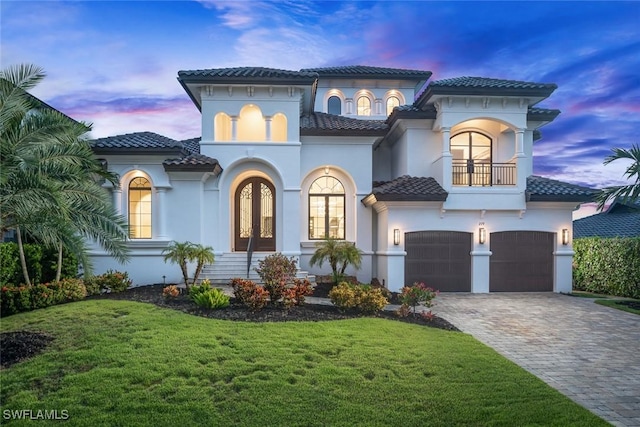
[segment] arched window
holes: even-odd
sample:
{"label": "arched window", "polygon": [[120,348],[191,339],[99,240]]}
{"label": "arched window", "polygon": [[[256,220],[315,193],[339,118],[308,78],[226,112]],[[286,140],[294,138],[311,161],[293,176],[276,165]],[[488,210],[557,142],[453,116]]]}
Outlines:
{"label": "arched window", "polygon": [[453,185],[459,185],[480,186],[491,185],[492,179],[492,139],[482,133],[471,131],[467,131],[455,135],[450,138],[450,150],[452,155],[453,179]]}
{"label": "arched window", "polygon": [[263,117],[262,112],[258,106],[252,104],[248,104],[241,109],[238,120],[238,132],[237,141],[249,142],[264,141],[266,140],[266,130],[265,121]]}
{"label": "arched window", "polygon": [[272,120],[271,129],[271,140],[279,142],[287,142],[287,119],[285,115],[281,113],[278,113],[273,116]]}
{"label": "arched window", "polygon": [[328,100],[328,113],[330,114],[341,115],[341,99],[337,96],[330,96]]}
{"label": "arched window", "polygon": [[129,185],[128,198],[128,206],[129,228],[130,238],[135,239],[143,239],[152,237],[152,191],[150,182],[147,178],[141,177],[137,177],[132,180]]}
{"label": "arched window", "polygon": [[231,117],[224,113],[219,113],[215,116],[214,125],[214,137],[215,141],[231,141],[232,137],[231,122]]}
{"label": "arched window", "polygon": [[395,96],[392,96],[387,99],[386,106],[387,117],[389,115],[390,115],[395,107],[399,107],[400,103],[399,99]]}
{"label": "arched window", "polygon": [[314,181],[311,185],[309,191],[309,240],[317,240],[326,238],[345,239],[345,191],[341,182],[337,179],[331,176],[322,176]]}
{"label": "arched window", "polygon": [[364,96],[360,96],[357,101],[357,115],[362,116],[370,116],[371,114],[371,101],[368,97]]}

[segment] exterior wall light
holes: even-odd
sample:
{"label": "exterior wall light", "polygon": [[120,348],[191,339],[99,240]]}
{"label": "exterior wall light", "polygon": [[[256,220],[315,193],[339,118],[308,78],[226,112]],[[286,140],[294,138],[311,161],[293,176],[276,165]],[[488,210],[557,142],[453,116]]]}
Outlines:
{"label": "exterior wall light", "polygon": [[564,245],[568,245],[569,241],[569,233],[568,229],[564,228],[566,229],[562,229],[562,244]]}
{"label": "exterior wall light", "polygon": [[485,228],[479,228],[479,244],[485,244],[486,238],[486,232]]}
{"label": "exterior wall light", "polygon": [[394,229],[393,232],[393,244],[397,246],[400,244],[400,229]]}

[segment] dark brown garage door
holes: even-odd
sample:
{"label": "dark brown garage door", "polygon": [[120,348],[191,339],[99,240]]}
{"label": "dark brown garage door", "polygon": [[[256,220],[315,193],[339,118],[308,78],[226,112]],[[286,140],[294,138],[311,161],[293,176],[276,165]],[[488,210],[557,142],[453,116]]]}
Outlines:
{"label": "dark brown garage door", "polygon": [[490,233],[490,249],[492,253],[490,260],[490,292],[514,291],[519,292],[546,291],[553,291],[553,252],[555,235],[553,233],[524,231]]}
{"label": "dark brown garage door", "polygon": [[410,232],[405,234],[405,249],[407,253],[405,261],[405,284],[410,285],[416,282],[423,282],[428,286],[444,292],[471,292],[471,261],[472,233],[445,231],[420,231],[418,232]]}

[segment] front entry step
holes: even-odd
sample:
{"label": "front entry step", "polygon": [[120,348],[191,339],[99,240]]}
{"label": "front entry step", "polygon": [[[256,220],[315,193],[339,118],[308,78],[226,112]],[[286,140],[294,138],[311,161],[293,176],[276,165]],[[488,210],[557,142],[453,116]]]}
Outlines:
{"label": "front entry step", "polygon": [[[216,256],[214,264],[204,266],[200,276],[200,280],[208,279],[212,284],[223,285],[228,285],[232,278],[247,278],[247,254],[244,252],[231,252]],[[260,261],[273,252],[254,252],[253,255],[248,278],[258,283],[261,283],[261,279],[255,270],[258,266]],[[315,281],[315,276],[309,275],[307,271],[298,270],[296,277],[300,279],[307,279],[313,282]]]}

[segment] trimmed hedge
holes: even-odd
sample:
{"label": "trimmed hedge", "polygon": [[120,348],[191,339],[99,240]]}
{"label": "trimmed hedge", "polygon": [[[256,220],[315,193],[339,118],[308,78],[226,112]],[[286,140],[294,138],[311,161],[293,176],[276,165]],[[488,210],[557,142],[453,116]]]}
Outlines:
{"label": "trimmed hedge", "polygon": [[640,298],[640,237],[630,238],[594,238],[582,238],[574,240],[573,247],[575,252],[573,270],[573,289],[625,297]]}
{"label": "trimmed hedge", "polygon": [[54,305],[83,299],[88,296],[82,279],[71,279],[64,279],[59,282],[48,283],[31,286],[4,286],[0,288],[0,317],[4,317],[10,315],[21,312],[29,311]]}
{"label": "trimmed hedge", "polygon": [[[31,282],[35,284],[54,281],[57,267],[58,251],[54,249],[48,249],[36,244],[24,244],[26,262]],[[0,243],[0,285],[18,285],[24,283],[24,278],[19,258],[18,247],[17,243],[13,242]],[[78,272],[78,263],[76,257],[66,251],[64,251],[63,256],[61,279],[76,277]]]}

